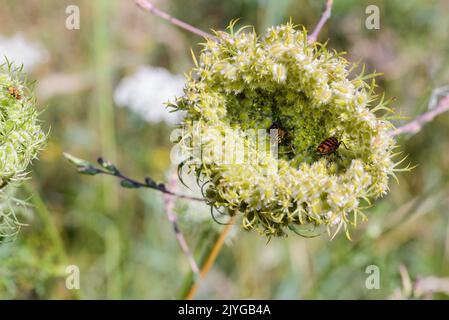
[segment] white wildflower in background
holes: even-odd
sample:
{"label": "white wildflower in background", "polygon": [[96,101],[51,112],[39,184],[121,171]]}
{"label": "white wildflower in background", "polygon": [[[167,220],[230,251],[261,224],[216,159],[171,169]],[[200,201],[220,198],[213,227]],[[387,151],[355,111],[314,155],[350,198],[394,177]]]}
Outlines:
{"label": "white wildflower in background", "polygon": [[17,65],[23,65],[25,70],[29,72],[33,71],[38,65],[43,64],[47,62],[49,58],[49,53],[42,45],[28,41],[23,34],[19,33],[11,37],[7,37],[0,35],[0,64],[6,62],[5,57],[8,57],[8,61],[13,61]]}
{"label": "white wildflower in background", "polygon": [[114,100],[117,106],[123,107],[127,107],[141,116],[147,121],[153,123],[164,121],[168,124],[176,124],[182,119],[178,113],[170,113],[165,104],[168,100],[174,96],[178,96],[182,95],[184,83],[184,78],[180,75],[174,75],[165,69],[159,67],[141,66],[135,73],[122,79],[115,90],[114,96]]}

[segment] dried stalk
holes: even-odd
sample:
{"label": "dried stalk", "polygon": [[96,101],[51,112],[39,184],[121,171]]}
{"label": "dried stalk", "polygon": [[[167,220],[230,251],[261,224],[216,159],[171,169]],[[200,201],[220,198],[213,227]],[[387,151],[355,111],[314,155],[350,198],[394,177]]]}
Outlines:
{"label": "dried stalk", "polygon": [[183,21],[173,17],[167,13],[157,8],[153,4],[146,0],[134,0],[135,4],[142,9],[151,13],[165,20],[166,20],[172,24],[184,29],[192,33],[202,37],[212,39],[216,41],[218,40],[216,37],[209,33],[199,29]]}
{"label": "dried stalk", "polygon": [[322,28],[330,17],[331,17],[331,13],[333,2],[333,0],[327,0],[323,11],[319,21],[316,26],[312,33],[308,38],[308,42],[311,43],[315,42]]}
{"label": "dried stalk", "polygon": [[433,120],[437,116],[449,110],[449,94],[441,100],[436,107],[436,108],[417,117],[406,125],[402,126],[391,131],[390,134],[394,136],[406,133],[412,134],[416,134],[418,132],[422,129],[423,125]]}
{"label": "dried stalk", "polygon": [[188,292],[185,298],[189,300],[193,299],[198,289],[199,285],[199,280],[204,278],[214,263],[223,245],[225,240],[235,221],[235,216],[232,216],[229,222],[222,230],[217,240],[209,253],[207,258],[204,264],[201,268],[200,274],[200,279],[193,283]]}
{"label": "dried stalk", "polygon": [[[177,218],[173,210],[175,202],[175,198],[173,195],[165,193],[164,196],[164,205],[168,220],[172,223],[173,229],[179,244],[182,250],[188,261],[192,271],[195,275],[199,275],[200,271],[198,266],[186,241],[179,227],[177,222]],[[176,190],[177,175],[173,174],[169,181],[168,185],[171,190]]]}

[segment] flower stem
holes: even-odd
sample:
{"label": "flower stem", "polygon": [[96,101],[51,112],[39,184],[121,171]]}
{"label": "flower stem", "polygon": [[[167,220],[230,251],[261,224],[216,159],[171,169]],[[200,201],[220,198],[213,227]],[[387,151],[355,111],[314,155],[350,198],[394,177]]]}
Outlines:
{"label": "flower stem", "polygon": [[197,28],[183,21],[178,19],[171,16],[167,13],[161,10],[156,7],[150,2],[146,0],[134,0],[135,4],[144,10],[149,12],[165,20],[166,20],[172,24],[177,26],[192,33],[205,38],[209,38],[215,41],[219,40],[211,34]]}
{"label": "flower stem", "polygon": [[309,37],[308,39],[309,43],[312,43],[316,41],[319,34],[322,28],[330,17],[331,17],[331,13],[333,2],[333,0],[327,0],[325,6],[325,7],[319,21],[316,26],[312,33]]}
{"label": "flower stem", "polygon": [[214,263],[218,255],[231,228],[234,223],[236,217],[235,215],[231,217],[229,222],[222,230],[219,236],[215,242],[211,249],[207,254],[207,256],[204,262],[201,267],[199,279],[192,283],[188,292],[185,297],[185,299],[192,300],[197,292],[200,282],[200,280],[204,278]]}
{"label": "flower stem", "polygon": [[[173,210],[175,199],[175,197],[169,194],[165,193],[164,196],[164,205],[168,220],[172,223],[173,229],[176,237],[183,253],[186,257],[192,271],[195,275],[199,275],[200,270],[196,262],[186,241],[182,232],[181,231],[177,222],[177,218]],[[175,190],[176,186],[177,178],[176,174],[173,174],[169,181],[169,186],[171,190]]]}
{"label": "flower stem", "polygon": [[394,136],[399,135],[405,133],[414,134],[418,132],[422,129],[423,125],[433,120],[437,116],[442,113],[449,111],[449,95],[447,95],[439,102],[435,109],[420,115],[410,122],[402,126],[391,131],[390,135]]}

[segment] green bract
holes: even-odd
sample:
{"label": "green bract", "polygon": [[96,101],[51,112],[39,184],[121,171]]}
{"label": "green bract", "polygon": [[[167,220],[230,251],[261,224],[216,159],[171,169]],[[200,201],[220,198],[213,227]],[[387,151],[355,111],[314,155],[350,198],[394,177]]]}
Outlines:
{"label": "green bract", "polygon": [[[308,44],[306,30],[299,31],[291,23],[269,28],[264,36],[259,37],[253,32],[238,31],[234,33],[216,32],[219,41],[207,40],[196,66],[188,77],[184,94],[172,106],[187,113],[184,121],[181,148],[191,153],[196,134],[201,140],[201,158],[190,162],[189,166],[205,184],[205,196],[210,204],[217,208],[227,208],[230,215],[241,213],[243,217],[243,227],[249,230],[254,229],[268,236],[284,235],[287,228],[297,232],[325,225],[328,231],[336,233],[343,227],[349,238],[348,228],[350,224],[356,225],[359,218],[364,218],[361,205],[363,199],[367,205],[370,201],[387,193],[389,178],[394,172],[393,152],[394,142],[388,133],[392,126],[386,117],[378,117],[373,113],[378,110],[389,110],[383,98],[375,107],[372,103],[377,97],[373,92],[375,85],[373,79],[369,85],[365,81],[375,75],[360,75],[351,79],[349,75],[352,65],[337,53],[329,51],[321,43]],[[249,132],[262,129],[267,130],[274,125],[287,133],[286,138],[280,141],[278,155],[261,151]],[[335,155],[319,156],[315,151],[320,142],[332,136],[345,143],[348,149],[340,147]],[[244,153],[246,161],[242,163],[221,161],[230,151],[227,146],[235,146],[234,151]]]}
{"label": "green bract", "polygon": [[23,178],[26,169],[32,160],[36,157],[38,152],[44,144],[46,135],[42,130],[37,119],[38,114],[35,108],[35,102],[34,98],[30,93],[24,80],[20,70],[15,70],[13,65],[0,65],[0,184],[4,185],[11,181],[19,180]]}

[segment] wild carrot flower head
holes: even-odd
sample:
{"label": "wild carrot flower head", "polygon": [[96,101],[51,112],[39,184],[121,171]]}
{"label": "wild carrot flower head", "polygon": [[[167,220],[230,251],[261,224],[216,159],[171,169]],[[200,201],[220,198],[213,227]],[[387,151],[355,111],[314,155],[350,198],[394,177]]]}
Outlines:
{"label": "wild carrot flower head", "polygon": [[[387,194],[389,177],[394,174],[393,150],[395,143],[387,132],[392,126],[385,115],[381,117],[374,115],[377,110],[389,110],[383,98],[378,99],[374,92],[374,75],[350,77],[352,65],[339,54],[318,43],[308,44],[306,31],[289,24],[269,28],[261,38],[252,30],[245,27],[234,33],[232,23],[229,32],[216,32],[219,41],[207,40],[198,61],[194,57],[196,66],[188,76],[183,96],[170,105],[187,113],[179,139],[181,147],[191,155],[196,141],[200,141],[201,152],[186,163],[204,184],[204,196],[212,206],[231,215],[242,214],[243,227],[248,230],[255,230],[267,236],[281,236],[289,229],[300,233],[308,228],[325,227],[331,234],[345,229],[349,238],[348,228],[364,217],[362,210],[371,200]],[[330,137],[335,137],[346,145],[347,149],[342,146],[333,155],[317,155],[318,144]],[[284,132],[276,147],[277,153],[267,152],[264,147],[274,141],[270,135],[259,135],[260,130],[266,131],[275,128]],[[231,155],[233,161],[222,161]]]}
{"label": "wild carrot flower head", "polygon": [[31,161],[37,157],[37,153],[43,146],[46,136],[41,127],[37,118],[38,114],[35,108],[35,100],[25,80],[21,70],[8,63],[0,65],[0,186],[3,187],[11,181],[15,181],[23,179],[27,168]]}
{"label": "wild carrot flower head", "polygon": [[35,108],[35,101],[31,91],[22,71],[7,61],[7,63],[0,65],[0,241],[17,233],[20,227],[15,211],[23,207],[24,202],[14,197],[15,187],[10,185],[18,181],[25,180],[26,170],[31,161],[37,157],[37,153],[43,146],[45,142],[46,136],[41,128],[37,118],[38,114]]}

